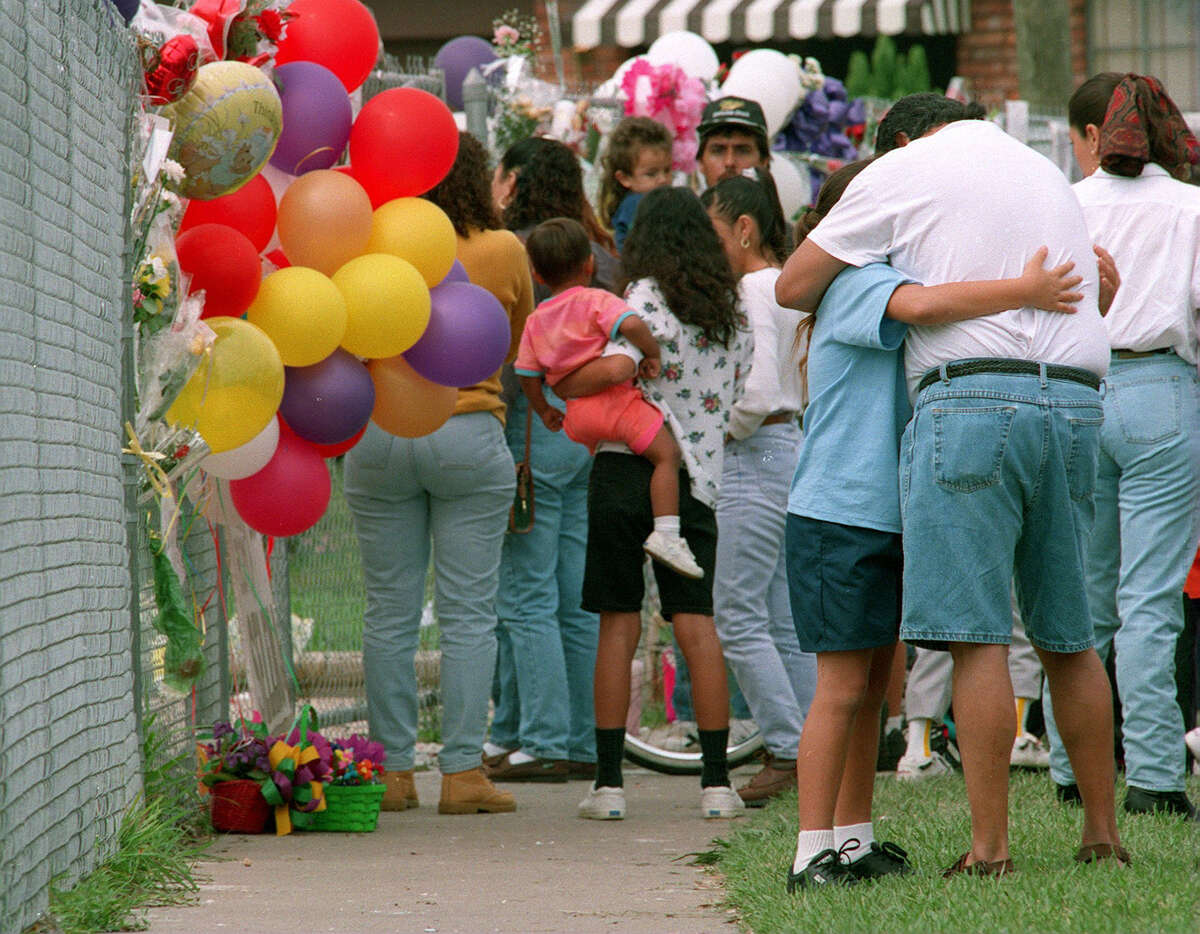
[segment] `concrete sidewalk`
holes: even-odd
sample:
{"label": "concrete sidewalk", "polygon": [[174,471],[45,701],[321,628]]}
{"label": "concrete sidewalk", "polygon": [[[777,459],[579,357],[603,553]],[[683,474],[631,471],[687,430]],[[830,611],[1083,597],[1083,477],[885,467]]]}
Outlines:
{"label": "concrete sidewalk", "polygon": [[[416,774],[420,809],[382,814],[377,831],[368,834],[296,833],[286,837],[226,835],[213,848],[219,860],[200,864],[200,873],[207,878],[196,907],[151,909],[150,932],[273,934],[408,932],[419,934],[481,934],[485,932],[620,932],[624,934],[729,934],[735,930],[717,877],[692,863],[687,854],[710,849],[712,838],[730,833],[730,822],[700,818],[698,777],[669,777],[628,766],[624,772],[629,814],[624,821],[585,821],[576,817],[576,805],[586,792],[587,783],[504,785],[517,796],[518,811],[502,815],[440,816],[436,811],[441,779],[437,771]],[[733,779],[736,786],[755,770],[745,766]]]}

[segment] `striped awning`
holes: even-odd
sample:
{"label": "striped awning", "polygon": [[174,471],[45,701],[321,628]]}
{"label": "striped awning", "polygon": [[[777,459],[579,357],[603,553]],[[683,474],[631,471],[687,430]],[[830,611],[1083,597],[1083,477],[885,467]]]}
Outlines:
{"label": "striped awning", "polygon": [[574,47],[583,50],[606,44],[633,47],[650,44],[660,35],[683,29],[699,34],[711,43],[748,43],[840,37],[909,34],[958,34],[968,29],[970,21],[969,0],[588,0],[572,17],[572,35]]}

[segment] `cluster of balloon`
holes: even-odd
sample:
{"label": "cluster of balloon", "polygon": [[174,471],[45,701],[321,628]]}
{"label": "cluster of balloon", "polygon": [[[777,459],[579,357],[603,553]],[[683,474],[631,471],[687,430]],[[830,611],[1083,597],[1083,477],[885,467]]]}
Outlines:
{"label": "cluster of balloon", "polygon": [[387,90],[370,99],[353,118],[349,94],[361,85],[375,65],[380,41],[373,17],[360,0],[294,0],[272,74],[245,62],[225,61],[202,65],[192,90],[162,111],[176,126],[171,154],[186,170],[178,192],[189,199],[176,240],[176,252],[193,292],[204,292],[204,317],[217,335],[211,350],[167,413],[171,423],[195,427],[211,450],[200,466],[229,481],[233,505],[251,528],[276,537],[298,534],[320,519],[329,503],[330,479],[324,459],[342,454],[360,440],[370,420],[393,434],[412,438],[437,430],[452,414],[458,388],[478,382],[498,370],[509,345],[508,317],[492,294],[470,283],[455,256],[457,240],[450,218],[422,195],[446,177],[457,155],[458,131],[451,110],[437,97],[413,88]]}

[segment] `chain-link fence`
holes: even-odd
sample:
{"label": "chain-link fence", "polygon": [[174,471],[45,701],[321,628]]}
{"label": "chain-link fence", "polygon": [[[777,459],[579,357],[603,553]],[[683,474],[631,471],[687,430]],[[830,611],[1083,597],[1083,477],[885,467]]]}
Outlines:
{"label": "chain-link fence", "polygon": [[0,307],[0,587],[0,931],[19,932],[45,907],[51,880],[73,881],[109,849],[123,812],[139,789],[139,758],[131,660],[133,608],[124,482],[131,475],[120,454],[123,351],[128,348],[126,252],[129,128],[139,63],[109,0],[0,0]]}

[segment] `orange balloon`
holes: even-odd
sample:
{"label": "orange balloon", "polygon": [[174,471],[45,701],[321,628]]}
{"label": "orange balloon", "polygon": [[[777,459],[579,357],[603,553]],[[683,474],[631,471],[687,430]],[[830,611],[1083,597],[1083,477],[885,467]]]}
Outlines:
{"label": "orange balloon", "polygon": [[367,366],[375,387],[375,403],[371,418],[380,428],[394,435],[411,438],[427,435],[441,427],[452,416],[457,398],[457,389],[434,383],[421,376],[400,356],[369,360]]}
{"label": "orange balloon", "polygon": [[352,176],[333,170],[313,170],[295,179],[283,194],[278,207],[277,230],[281,245],[291,265],[310,267],[330,276],[349,260],[363,253],[371,235],[373,218],[371,201],[363,187]]}

